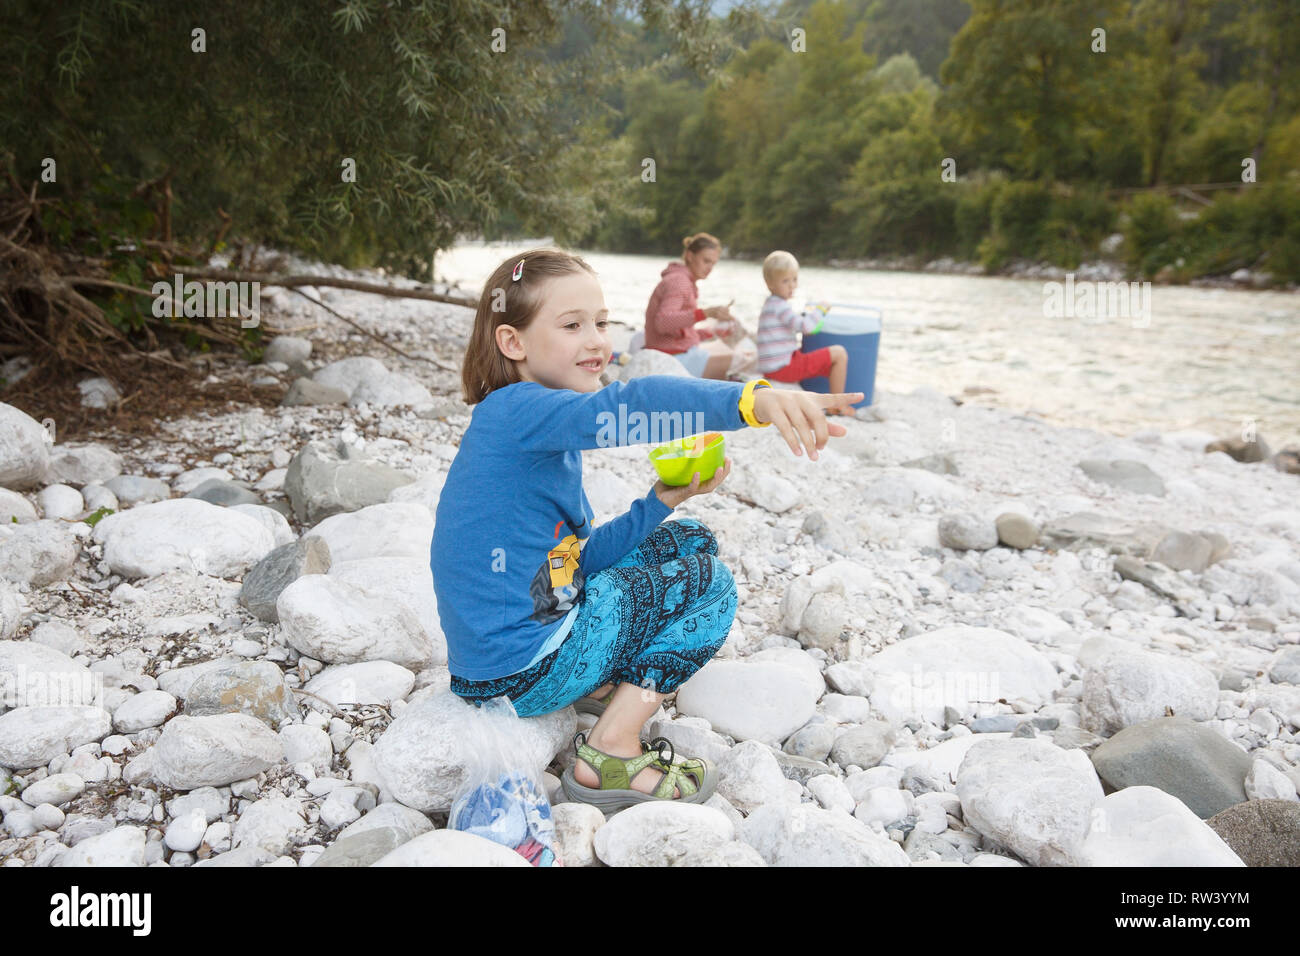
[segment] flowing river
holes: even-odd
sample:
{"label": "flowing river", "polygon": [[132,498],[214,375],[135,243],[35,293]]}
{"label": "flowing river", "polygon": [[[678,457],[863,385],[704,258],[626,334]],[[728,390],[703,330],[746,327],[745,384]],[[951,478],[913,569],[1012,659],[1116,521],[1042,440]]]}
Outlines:
{"label": "flowing river", "polygon": [[[965,400],[1036,414],[1049,421],[1125,435],[1148,428],[1166,431],[1197,428],[1222,437],[1240,436],[1252,426],[1274,449],[1300,442],[1300,297],[1293,293],[1151,285],[1149,293],[1133,297],[1125,314],[1106,316],[1107,311],[1082,299],[1096,283],[1046,283],[1042,280],[808,267],[801,269],[797,298],[877,306],[884,316],[876,387],[900,393],[924,384]],[[598,273],[611,316],[615,349],[623,348],[632,332],[643,327],[645,305],[669,258],[584,252],[583,256]],[[701,307],[734,302],[733,311],[752,333],[766,292],[758,262],[723,259],[699,286]],[[529,243],[466,242],[437,255],[436,276],[477,297],[487,276],[502,259],[531,247]]]}

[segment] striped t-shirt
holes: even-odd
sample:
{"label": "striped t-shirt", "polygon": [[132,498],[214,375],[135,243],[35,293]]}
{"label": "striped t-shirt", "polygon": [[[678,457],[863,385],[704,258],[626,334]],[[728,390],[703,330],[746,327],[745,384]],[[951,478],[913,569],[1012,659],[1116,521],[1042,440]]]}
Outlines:
{"label": "striped t-shirt", "polygon": [[818,310],[814,309],[800,313],[796,312],[787,300],[773,294],[766,299],[760,314],[757,336],[758,367],[761,374],[780,370],[789,364],[792,356],[799,346],[799,341],[796,336],[800,333],[815,333],[821,326],[825,316]]}

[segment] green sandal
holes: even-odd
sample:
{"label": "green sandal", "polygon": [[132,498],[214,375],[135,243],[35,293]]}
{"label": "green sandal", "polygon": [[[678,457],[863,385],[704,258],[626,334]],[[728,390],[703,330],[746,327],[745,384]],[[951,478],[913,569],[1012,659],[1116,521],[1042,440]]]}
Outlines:
{"label": "green sandal", "polygon": [[586,696],[580,698],[572,704],[577,712],[594,715],[598,717],[602,715],[611,701],[617,687],[602,698],[596,699]]}
{"label": "green sandal", "polygon": [[[666,800],[697,804],[706,802],[716,789],[718,775],[716,766],[705,758],[694,758],[675,764],[672,744],[665,738],[659,737],[648,743],[642,740],[643,754],[632,758],[621,758],[597,750],[586,743],[586,734],[579,733],[573,738],[577,757],[599,774],[601,783],[598,788],[587,787],[577,782],[574,768],[567,769],[562,776],[562,788],[568,801],[594,805],[608,815],[639,803]],[[646,768],[658,769],[664,775],[652,794],[632,789],[631,781]],[[674,790],[680,791],[680,796],[673,797]],[[663,750],[666,746],[668,756],[664,757]]]}

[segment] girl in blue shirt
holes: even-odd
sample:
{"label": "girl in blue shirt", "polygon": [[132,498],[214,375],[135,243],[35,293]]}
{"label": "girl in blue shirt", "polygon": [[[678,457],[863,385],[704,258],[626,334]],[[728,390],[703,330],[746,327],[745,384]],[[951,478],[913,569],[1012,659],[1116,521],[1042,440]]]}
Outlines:
{"label": "girl in blue shirt", "polygon": [[[472,703],[506,695],[523,718],[571,706],[600,715],[589,735],[576,735],[577,762],[563,777],[567,798],[596,805],[609,812],[652,799],[708,800],[716,784],[716,768],[705,759],[676,760],[666,739],[642,744],[639,732],[663,699],[711,659],[726,640],[736,609],[736,587],[710,530],[696,519],[664,520],[683,500],[715,490],[731,471],[729,458],[709,481],[676,488],[659,482],[625,514],[597,528],[582,486],[581,450],[649,441],[665,442],[691,432],[775,424],[793,452],[815,458],[829,436],[846,434],[843,426],[827,423],[822,409],[863,398],[861,393],[823,395],[729,382],[654,375],[604,387],[599,379],[611,356],[607,311],[596,275],[583,260],[558,249],[537,249],[503,261],[484,285],[463,366],[464,398],[476,407],[439,498],[430,562],[455,693]],[[683,433],[646,436],[627,426],[640,416],[683,425]]]}

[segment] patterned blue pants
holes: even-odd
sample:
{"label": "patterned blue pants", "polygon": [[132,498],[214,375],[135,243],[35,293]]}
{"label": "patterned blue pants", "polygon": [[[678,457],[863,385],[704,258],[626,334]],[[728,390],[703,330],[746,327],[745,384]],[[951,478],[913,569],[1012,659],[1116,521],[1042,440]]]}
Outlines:
{"label": "patterned blue pants", "polygon": [[711,531],[696,519],[686,518],[662,523],[639,546],[615,564],[586,578],[584,594],[569,634],[554,652],[520,673],[484,682],[452,678],[450,690],[475,703],[505,694],[521,717],[535,716],[563,708],[607,683],[632,683],[657,693],[671,693],[711,659],[724,643],[736,612],[737,592],[731,572],[717,558],[717,541]]}

